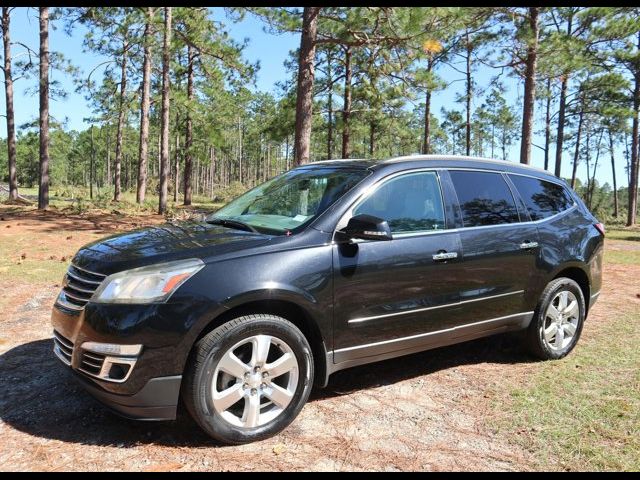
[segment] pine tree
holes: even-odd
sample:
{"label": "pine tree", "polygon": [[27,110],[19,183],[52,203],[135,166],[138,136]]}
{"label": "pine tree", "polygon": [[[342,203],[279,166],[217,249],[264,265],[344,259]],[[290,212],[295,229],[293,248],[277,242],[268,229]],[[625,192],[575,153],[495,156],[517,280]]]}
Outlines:
{"label": "pine tree", "polygon": [[170,66],[170,54],[172,30],[172,7],[163,7],[164,15],[163,41],[162,60],[162,98],[161,131],[160,176],[159,207],[158,214],[165,214],[167,210],[168,176],[169,176],[169,148],[170,80],[169,74]]}
{"label": "pine tree", "polygon": [[13,7],[2,7],[2,21],[1,28],[3,37],[4,53],[4,64],[2,68],[4,74],[5,86],[7,133],[8,166],[9,180],[9,198],[14,201],[18,199],[18,189],[16,165],[16,146],[15,117],[13,93],[12,58],[11,51],[10,28],[10,17]]}
{"label": "pine tree", "polygon": [[39,78],[39,117],[40,139],[39,186],[38,201],[38,209],[47,209],[49,205],[49,97],[49,11],[48,7],[39,7],[40,43],[39,58],[40,56],[39,69],[40,73]]}

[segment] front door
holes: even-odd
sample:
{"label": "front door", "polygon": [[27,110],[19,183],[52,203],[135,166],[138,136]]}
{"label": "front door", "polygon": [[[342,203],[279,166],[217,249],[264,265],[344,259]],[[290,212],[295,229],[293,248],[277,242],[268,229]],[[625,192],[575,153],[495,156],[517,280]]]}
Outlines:
{"label": "front door", "polygon": [[338,363],[404,350],[422,342],[427,342],[429,333],[441,330],[450,316],[455,316],[459,309],[459,289],[464,276],[461,261],[462,254],[458,234],[455,230],[446,229],[453,221],[446,218],[439,175],[436,171],[421,171],[397,175],[385,180],[366,197],[354,206],[347,217],[360,214],[368,214],[384,219],[389,223],[393,236],[391,241],[359,241],[334,245],[334,361]]}

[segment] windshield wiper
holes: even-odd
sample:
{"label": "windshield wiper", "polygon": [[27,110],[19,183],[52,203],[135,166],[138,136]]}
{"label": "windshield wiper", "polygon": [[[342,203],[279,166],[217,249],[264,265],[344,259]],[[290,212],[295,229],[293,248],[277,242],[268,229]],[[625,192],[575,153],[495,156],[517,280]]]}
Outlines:
{"label": "windshield wiper", "polygon": [[210,224],[225,226],[224,227],[237,229],[254,233],[259,233],[257,229],[250,225],[246,223],[235,220],[218,218],[214,218],[206,222]]}

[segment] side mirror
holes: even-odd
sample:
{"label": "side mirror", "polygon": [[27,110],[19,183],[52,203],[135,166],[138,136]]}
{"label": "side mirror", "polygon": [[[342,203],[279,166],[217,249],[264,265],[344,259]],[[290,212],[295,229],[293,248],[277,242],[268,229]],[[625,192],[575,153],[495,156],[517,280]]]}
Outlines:
{"label": "side mirror", "polygon": [[379,241],[388,241],[393,239],[390,228],[386,220],[374,216],[363,214],[354,216],[350,219],[346,227],[340,232],[347,239],[359,239]]}

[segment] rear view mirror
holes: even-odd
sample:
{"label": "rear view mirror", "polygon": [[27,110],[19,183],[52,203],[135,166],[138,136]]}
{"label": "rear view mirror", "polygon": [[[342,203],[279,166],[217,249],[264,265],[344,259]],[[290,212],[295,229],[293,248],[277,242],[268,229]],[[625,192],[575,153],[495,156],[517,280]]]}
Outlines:
{"label": "rear view mirror", "polygon": [[389,226],[386,220],[374,216],[363,214],[354,216],[350,219],[347,225],[340,233],[349,239],[358,239],[380,241],[388,241],[393,239],[392,234]]}

